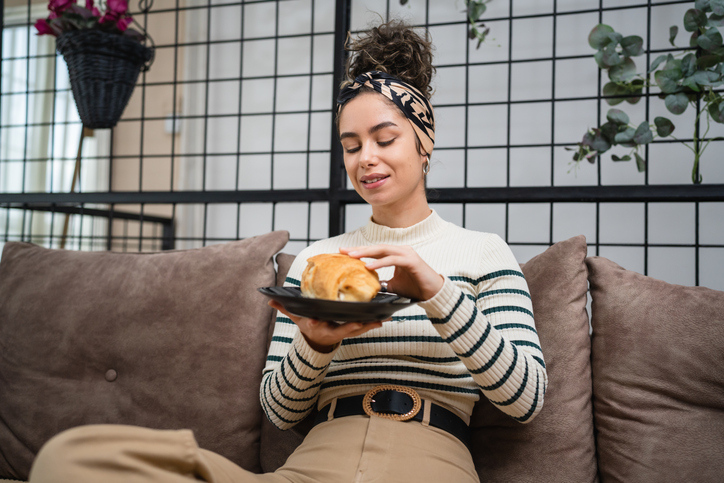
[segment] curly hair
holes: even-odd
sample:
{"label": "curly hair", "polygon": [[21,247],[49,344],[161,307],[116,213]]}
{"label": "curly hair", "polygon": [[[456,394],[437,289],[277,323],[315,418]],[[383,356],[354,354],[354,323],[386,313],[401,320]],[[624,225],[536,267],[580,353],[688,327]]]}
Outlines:
{"label": "curly hair", "polygon": [[382,71],[394,76],[415,87],[429,99],[432,95],[431,80],[436,68],[432,66],[432,43],[428,38],[427,31],[423,38],[408,25],[399,20],[392,20],[371,29],[368,33],[348,43],[346,50],[352,53],[347,60],[345,70],[347,78],[342,84],[342,87],[352,82],[358,75],[374,70]]}

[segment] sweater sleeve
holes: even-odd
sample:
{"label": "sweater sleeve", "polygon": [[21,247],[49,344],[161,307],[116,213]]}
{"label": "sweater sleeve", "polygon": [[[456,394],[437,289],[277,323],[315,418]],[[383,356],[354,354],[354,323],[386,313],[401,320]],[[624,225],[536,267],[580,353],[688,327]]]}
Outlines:
{"label": "sweater sleeve", "polygon": [[[336,350],[329,353],[319,353],[311,347],[292,320],[278,312],[260,388],[260,398],[262,407],[269,421],[280,429],[289,429],[302,420],[310,413],[316,403],[321,385]],[[299,280],[307,259],[304,251],[295,259],[283,286],[300,286]]]}
{"label": "sweater sleeve", "polygon": [[547,382],[547,373],[533,317],[531,297],[524,277],[509,247],[499,236],[491,235],[486,242],[481,278],[459,280],[474,284],[477,295],[467,295],[451,279],[464,277],[446,278],[443,288],[431,299],[419,304],[428,314],[431,321],[443,340],[447,342],[464,364],[483,393],[491,403],[513,418],[523,423],[530,422],[542,408]]}

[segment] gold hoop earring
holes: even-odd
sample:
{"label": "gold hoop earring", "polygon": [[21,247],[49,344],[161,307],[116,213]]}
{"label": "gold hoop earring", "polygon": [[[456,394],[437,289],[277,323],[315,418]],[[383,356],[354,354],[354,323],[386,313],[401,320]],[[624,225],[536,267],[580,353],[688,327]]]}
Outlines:
{"label": "gold hoop earring", "polygon": [[430,163],[429,156],[428,156],[423,164],[423,175],[428,175],[430,171]]}

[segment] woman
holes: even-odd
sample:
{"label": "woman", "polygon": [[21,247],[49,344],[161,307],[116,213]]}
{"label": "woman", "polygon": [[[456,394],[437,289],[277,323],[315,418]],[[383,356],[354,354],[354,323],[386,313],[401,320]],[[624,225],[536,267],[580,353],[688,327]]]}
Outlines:
{"label": "woman", "polygon": [[[253,475],[221,457],[197,447],[192,435],[123,427],[74,429],[41,452],[30,479],[39,482],[46,471],[57,474],[60,467],[77,481],[179,481],[191,476],[210,481],[330,482],[375,481],[479,481],[467,445],[467,426],[473,406],[482,394],[503,411],[523,423],[531,421],[542,407],[547,377],[534,322],[528,287],[509,248],[498,236],[465,230],[442,220],[428,205],[424,188],[434,142],[434,117],[428,101],[433,70],[430,44],[401,23],[393,22],[377,27],[350,47],[356,53],[347,64],[349,78],[338,99],[337,123],[347,172],[356,190],[372,208],[372,217],[364,228],[313,244],[297,256],[285,285],[298,286],[307,259],[315,254],[340,252],[368,260],[367,267],[378,272],[390,291],[422,301],[398,313],[389,322],[335,324],[292,315],[277,303],[270,303],[279,313],[260,392],[263,409],[271,422],[284,430],[304,419],[316,405],[319,410],[316,425],[283,467],[273,474]],[[98,444],[100,430],[110,445],[130,447],[142,439],[153,442],[121,468],[115,463],[110,473],[95,473],[102,463],[67,465],[68,456],[59,463],[57,454],[85,455],[78,446],[84,437]]]}

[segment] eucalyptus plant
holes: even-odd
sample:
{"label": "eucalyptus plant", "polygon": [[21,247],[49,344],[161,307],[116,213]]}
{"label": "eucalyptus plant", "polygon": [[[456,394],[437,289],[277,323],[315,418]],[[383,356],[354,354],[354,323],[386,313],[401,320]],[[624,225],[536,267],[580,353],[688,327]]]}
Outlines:
{"label": "eucalyptus plant", "polygon": [[[634,58],[644,54],[643,39],[635,35],[625,37],[608,25],[600,24],[593,28],[588,37],[589,45],[598,51],[593,55],[600,69],[607,71],[609,80],[601,89],[606,101],[611,107],[626,102],[633,105],[639,102],[646,88],[658,86],[661,91],[659,97],[664,100],[666,109],[674,115],[681,115],[690,105],[697,112],[693,129],[692,144],[680,141],[695,154],[691,180],[696,184],[701,183],[703,178],[698,172],[700,158],[711,141],[722,138],[706,139],[712,122],[724,123],[724,98],[716,88],[724,84],[724,50],[722,36],[718,28],[724,26],[724,0],[695,0],[695,7],[686,11],[683,21],[684,30],[691,33],[688,46],[673,54],[662,54],[654,59],[645,74],[638,74]],[[656,117],[653,124],[646,120],[637,124],[631,122],[628,115],[620,109],[612,108],[607,113],[607,122],[586,132],[577,148],[565,148],[574,151],[573,161],[579,162],[585,159],[592,163],[613,146],[618,145],[631,148],[631,152],[623,156],[612,155],[612,161],[629,161],[635,158],[639,173],[646,170],[646,161],[640,152],[641,148],[655,139],[668,137],[679,140],[671,134],[675,131],[675,124],[667,117]],[[679,27],[671,26],[669,32],[669,41],[674,48]],[[700,122],[704,115],[707,130],[700,134]],[[653,72],[654,83],[650,81]]]}
{"label": "eucalyptus plant", "polygon": [[[487,8],[487,4],[493,0],[465,0],[466,9],[466,13],[468,20],[469,27],[468,31],[468,35],[471,40],[478,39],[477,49],[485,40],[490,31],[490,30],[481,19]],[[400,0],[400,5],[406,5],[409,0]]]}
{"label": "eucalyptus plant", "polygon": [[466,0],[467,13],[469,28],[468,33],[470,40],[478,39],[476,49],[479,49],[481,45],[485,40],[490,31],[490,30],[481,19],[487,8],[487,3],[489,3],[493,0]]}

